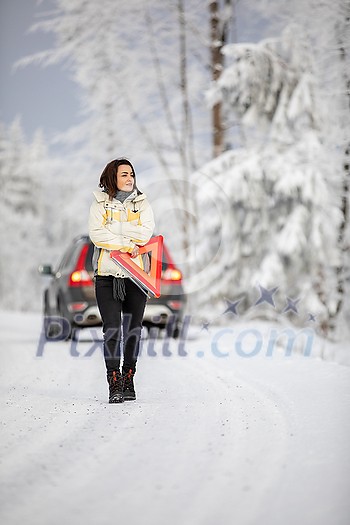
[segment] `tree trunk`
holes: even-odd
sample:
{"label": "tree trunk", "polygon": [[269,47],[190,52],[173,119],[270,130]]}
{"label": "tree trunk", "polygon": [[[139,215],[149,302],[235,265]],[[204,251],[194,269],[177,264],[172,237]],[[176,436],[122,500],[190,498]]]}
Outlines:
{"label": "tree trunk", "polygon": [[[209,5],[210,17],[211,60],[212,81],[217,81],[221,74],[223,67],[223,56],[221,52],[223,44],[220,33],[220,18],[218,1],[211,1]],[[222,110],[221,103],[216,103],[212,109],[212,129],[213,151],[213,156],[216,157],[220,155],[224,150],[224,133],[222,121]]]}
{"label": "tree trunk", "polygon": [[[229,34],[233,35],[235,31],[234,22],[235,0],[224,0],[222,10],[220,13],[220,2],[216,0],[209,1],[210,23],[210,47],[211,77],[213,82],[217,81],[222,73],[224,62],[224,57],[222,53],[222,47],[228,42]],[[225,127],[222,114],[222,104],[218,103],[212,107],[212,128],[213,156],[217,158],[225,149]]]}

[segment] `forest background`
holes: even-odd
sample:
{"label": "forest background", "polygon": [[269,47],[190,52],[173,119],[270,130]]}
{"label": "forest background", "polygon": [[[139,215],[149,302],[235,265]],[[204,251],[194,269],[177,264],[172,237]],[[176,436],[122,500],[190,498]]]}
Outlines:
{"label": "forest background", "polygon": [[[39,129],[31,138],[25,135],[19,114],[9,123],[2,122],[0,132],[1,229],[0,290],[1,308],[32,311],[40,309],[42,284],[37,269],[41,262],[56,263],[68,242],[76,235],[85,233],[91,194],[106,163],[114,157],[127,156],[135,163],[139,187],[148,194],[156,213],[157,231],[162,233],[184,275],[190,313],[203,323],[236,302],[240,317],[262,317],[302,325],[312,319],[317,330],[328,337],[340,339],[349,335],[350,241],[349,215],[350,115],[350,2],[346,0],[294,0],[202,0],[99,0],[50,0],[50,9],[45,9],[45,1],[38,3],[38,21],[30,30],[54,35],[53,47],[20,59],[14,69],[59,66],[66,70],[77,88],[80,111],[76,124],[61,132],[48,135]],[[253,308],[260,286],[275,291],[275,308]]]}

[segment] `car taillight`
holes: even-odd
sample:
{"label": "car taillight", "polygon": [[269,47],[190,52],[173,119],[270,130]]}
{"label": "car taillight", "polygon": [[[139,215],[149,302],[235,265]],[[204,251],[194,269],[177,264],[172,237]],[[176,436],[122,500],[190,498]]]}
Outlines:
{"label": "car taillight", "polygon": [[181,271],[175,268],[167,268],[162,274],[162,278],[163,280],[172,281],[181,281],[182,277],[182,275]]}
{"label": "car taillight", "polygon": [[69,286],[91,286],[93,283],[91,278],[86,270],[74,270],[76,271],[72,272],[69,278]]}
{"label": "car taillight", "polygon": [[74,271],[70,274],[69,278],[68,285],[72,287],[88,286],[92,286],[93,284],[92,280],[88,272],[86,271],[85,266],[86,258],[89,247],[89,245],[85,244],[82,249],[80,254]]}
{"label": "car taillight", "polygon": [[67,306],[68,310],[71,312],[77,312],[85,310],[87,308],[88,304],[87,302],[77,302],[73,303],[69,303]]}
{"label": "car taillight", "polygon": [[183,304],[183,302],[178,300],[170,300],[172,301],[167,301],[168,306],[174,310],[180,310],[182,308]]}

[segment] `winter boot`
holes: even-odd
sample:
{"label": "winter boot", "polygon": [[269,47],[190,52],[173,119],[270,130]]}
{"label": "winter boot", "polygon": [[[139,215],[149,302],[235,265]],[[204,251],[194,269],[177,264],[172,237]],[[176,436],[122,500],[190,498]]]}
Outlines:
{"label": "winter boot", "polygon": [[134,371],[130,368],[128,372],[123,372],[123,392],[124,400],[136,400],[136,394],[135,392],[133,379],[134,375]]}
{"label": "winter boot", "polygon": [[123,392],[123,382],[121,374],[119,370],[107,374],[107,379],[109,386],[109,403],[121,403],[124,401]]}

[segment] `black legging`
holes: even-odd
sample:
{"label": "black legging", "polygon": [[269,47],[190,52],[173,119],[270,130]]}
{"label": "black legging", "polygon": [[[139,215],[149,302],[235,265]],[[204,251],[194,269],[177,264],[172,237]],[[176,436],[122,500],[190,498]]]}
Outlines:
{"label": "black legging", "polygon": [[[131,369],[135,372],[139,348],[143,317],[146,303],[146,296],[139,287],[128,278],[125,279],[125,298],[123,301],[113,296],[113,282],[114,278],[111,276],[97,276],[95,282],[95,289],[97,302],[103,323],[104,345],[104,352],[107,374],[120,369],[121,357],[121,340],[123,345],[123,372],[127,372]],[[123,332],[121,329],[121,315],[123,312]]]}

